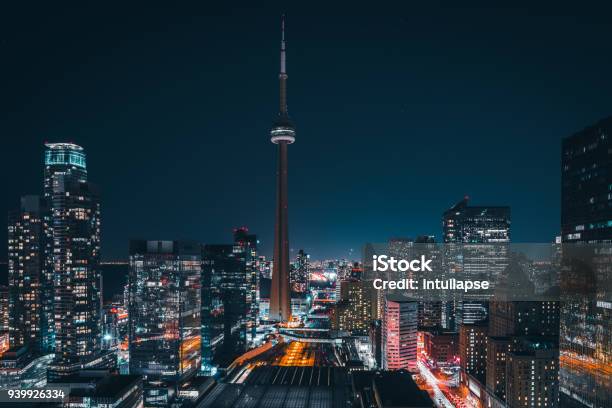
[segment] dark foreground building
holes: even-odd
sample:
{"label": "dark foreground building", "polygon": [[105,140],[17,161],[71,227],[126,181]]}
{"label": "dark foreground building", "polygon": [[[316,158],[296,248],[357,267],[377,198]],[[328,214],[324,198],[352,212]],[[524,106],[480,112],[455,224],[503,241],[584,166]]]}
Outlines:
{"label": "dark foreground building", "polygon": [[296,367],[262,366],[254,369],[245,382],[240,384],[218,383],[196,406],[200,408],[233,407],[247,407],[256,408],[275,407],[298,408],[348,408],[350,386],[344,369],[335,367]]}
{"label": "dark foreground building", "polygon": [[402,407],[409,408],[421,408],[434,407],[434,404],[426,391],[419,389],[412,377],[411,373],[405,370],[400,370],[391,372],[381,372],[369,371],[353,372],[351,381],[353,401],[353,406],[360,408],[369,408],[373,407],[380,408]]}
{"label": "dark foreground building", "polygon": [[[246,351],[247,341],[247,326],[250,307],[247,297],[250,292],[250,286],[247,278],[252,273],[247,268],[246,258],[241,245],[237,244],[207,244],[202,247],[202,332],[203,344],[202,353],[206,370],[215,363],[226,368],[234,358]],[[213,350],[212,342],[222,336],[221,347]]]}
{"label": "dark foreground building", "polygon": [[81,375],[63,378],[61,383],[57,383],[58,386],[62,386],[71,387],[68,396],[63,406],[68,407],[73,407],[106,408],[110,407],[117,408],[135,408],[142,407],[143,401],[143,394],[142,377],[135,375],[111,375],[100,373],[92,373],[88,375]]}

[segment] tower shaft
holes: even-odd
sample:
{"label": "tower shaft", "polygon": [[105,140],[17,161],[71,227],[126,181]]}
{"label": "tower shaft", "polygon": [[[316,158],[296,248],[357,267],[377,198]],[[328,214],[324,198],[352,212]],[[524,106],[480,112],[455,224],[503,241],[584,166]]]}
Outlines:
{"label": "tower shaft", "polygon": [[289,118],[287,108],[286,86],[288,77],[286,71],[286,48],[284,31],[285,25],[285,20],[283,15],[281,31],[280,68],[279,78],[280,104],[278,117],[271,131],[271,141],[278,146],[277,193],[275,224],[274,253],[269,315],[271,320],[278,321],[287,321],[291,315],[291,306],[289,272],[289,248],[288,215],[288,145],[295,141],[295,130]]}
{"label": "tower shaft", "polygon": [[289,245],[288,222],[288,196],[287,192],[288,182],[288,146],[287,142],[283,141],[278,144],[277,192],[274,255],[273,270],[270,306],[270,317],[272,320],[285,321],[290,317],[291,313],[289,285]]}

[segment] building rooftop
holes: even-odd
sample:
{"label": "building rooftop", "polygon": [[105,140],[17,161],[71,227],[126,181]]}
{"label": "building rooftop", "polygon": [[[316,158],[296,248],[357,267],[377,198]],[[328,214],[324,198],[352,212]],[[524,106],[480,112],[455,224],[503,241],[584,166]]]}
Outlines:
{"label": "building rooftop", "polygon": [[85,374],[81,374],[63,378],[55,383],[69,385],[71,389],[70,396],[76,397],[109,398],[113,399],[121,396],[131,388],[142,381],[142,377],[137,375],[114,375],[99,373],[91,373],[91,375]]}
{"label": "building rooftop", "polygon": [[197,404],[197,408],[227,407],[238,408],[256,408],[273,407],[296,408],[332,408],[346,406],[347,379],[343,369],[327,367],[290,367],[265,366],[257,367],[243,384],[234,384],[220,383]]}
{"label": "building rooftop", "polygon": [[420,390],[414,381],[410,372],[403,370],[397,371],[361,371],[353,372],[352,377],[352,383],[353,391],[358,399],[367,402],[372,403],[379,407],[402,407],[413,408],[432,407],[435,405],[425,390]]}

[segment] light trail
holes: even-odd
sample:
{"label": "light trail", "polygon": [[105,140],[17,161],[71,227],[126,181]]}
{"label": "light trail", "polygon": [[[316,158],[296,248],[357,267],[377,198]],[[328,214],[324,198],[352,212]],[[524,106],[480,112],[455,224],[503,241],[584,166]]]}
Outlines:
{"label": "light trail", "polygon": [[449,408],[456,408],[447,398],[438,386],[438,380],[424,364],[420,361],[418,361],[417,366],[420,373],[432,389],[434,393],[434,402],[438,407]]}

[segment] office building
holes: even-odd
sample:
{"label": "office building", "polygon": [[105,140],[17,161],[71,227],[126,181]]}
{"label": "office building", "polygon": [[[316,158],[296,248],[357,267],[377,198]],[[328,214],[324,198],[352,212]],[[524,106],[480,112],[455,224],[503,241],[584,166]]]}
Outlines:
{"label": "office building", "polygon": [[469,205],[469,197],[465,198],[446,211],[443,215],[443,237],[445,243],[506,243],[510,241],[510,208],[506,206],[473,206]]}
{"label": "office building", "polygon": [[[251,310],[247,302],[247,292],[251,291],[246,279],[248,274],[242,245],[222,244],[205,244],[202,250],[202,280],[203,352],[205,364],[212,364],[213,359],[222,366],[226,366],[236,357],[246,351],[247,343],[247,317]],[[213,350],[212,343],[216,338],[221,338],[222,349]]]}
{"label": "office building", "polygon": [[47,384],[47,370],[53,358],[52,354],[41,355],[39,350],[31,349],[29,344],[13,347],[3,353],[0,359],[0,388],[4,389],[15,388],[19,389],[40,388]]}
{"label": "office building", "polygon": [[419,330],[426,330],[442,326],[442,307],[443,303],[440,301],[420,301],[418,305],[418,320]]}
{"label": "office building", "polygon": [[[531,269],[531,263],[524,257],[516,255],[510,258],[508,267],[504,271],[497,286],[496,294],[489,303],[489,322],[486,360],[486,393],[494,398],[504,401],[511,397],[507,394],[508,379],[507,374],[509,357],[512,352],[516,355],[528,351],[526,347],[531,347],[534,340],[545,344],[558,344],[559,324],[559,302],[550,300],[544,301],[531,300],[535,297],[535,286],[532,280],[528,277],[528,273]],[[516,371],[513,381],[520,380],[520,373]],[[548,406],[556,406],[556,402],[548,400]],[[551,387],[557,385],[549,383]],[[522,373],[526,377],[528,373]]]}
{"label": "office building", "polygon": [[[506,206],[469,206],[469,197],[464,199],[443,213],[443,237],[445,245],[445,251],[446,269],[460,275],[464,279],[485,279],[490,281],[493,285],[499,275],[507,265],[508,249],[507,245],[510,241],[510,208]],[[450,328],[456,328],[464,322],[468,324],[487,319],[487,306],[485,301],[465,299],[449,301],[445,306],[446,321],[444,325]]]}
{"label": "office building", "polygon": [[383,369],[388,370],[396,370],[405,369],[413,372],[416,371],[417,359],[417,319],[418,307],[416,301],[392,295],[387,295],[385,302],[385,308],[383,317],[382,332],[382,357]]}
{"label": "office building", "polygon": [[143,406],[143,381],[141,376],[135,375],[109,375],[102,372],[69,377],[63,379],[61,383],[55,385],[67,387],[67,395],[66,402],[62,405],[68,408],[80,408],[84,407],[93,408],[139,408]]}
{"label": "office building", "polygon": [[257,248],[258,241],[256,234],[250,234],[247,227],[234,228],[234,242],[241,254],[240,258],[243,260],[245,267],[245,281],[246,288],[245,299],[247,311],[246,316],[246,331],[252,340],[255,335],[259,316],[258,303],[259,272]]}
{"label": "office building", "polygon": [[459,361],[459,337],[458,333],[444,330],[440,328],[432,328],[422,332],[423,336],[423,347],[426,355],[433,364],[434,366],[441,367],[455,366]]}
{"label": "office building", "polygon": [[559,380],[558,373],[559,351],[556,345],[538,342],[527,348],[521,346],[521,351],[509,352],[507,356],[506,380],[506,402],[508,407],[559,407]]}
{"label": "office building", "polygon": [[462,372],[462,381],[466,381],[467,375],[472,375],[483,384],[485,380],[487,341],[487,331],[488,327],[486,322],[479,321],[471,323],[464,323],[460,325],[459,338],[460,365]]}
{"label": "office building", "polygon": [[130,265],[129,280],[130,288],[129,311],[129,372],[133,375],[142,375],[145,379],[145,400],[154,405],[163,405],[169,402],[172,392],[179,384],[194,375],[200,370],[201,358],[201,304],[200,300],[201,248],[199,244],[181,241],[153,241],[135,240],[130,242]]}
{"label": "office building", "polygon": [[562,143],[561,162],[561,227],[564,257],[572,250],[570,243],[584,245],[590,242],[593,253],[591,258],[597,266],[591,270],[570,271],[562,279],[569,295],[587,291],[589,295],[565,299],[561,305],[560,365],[561,391],[564,404],[583,407],[600,408],[612,406],[612,384],[610,380],[609,366],[612,359],[612,308],[609,301],[610,295],[607,285],[611,271],[612,260],[606,253],[612,239],[612,162],[611,157],[612,117],[608,117],[564,139]]}
{"label": "office building", "polygon": [[509,353],[513,351],[515,345],[512,337],[506,336],[489,336],[487,340],[486,359],[486,390],[502,401],[506,401],[506,370]]}

